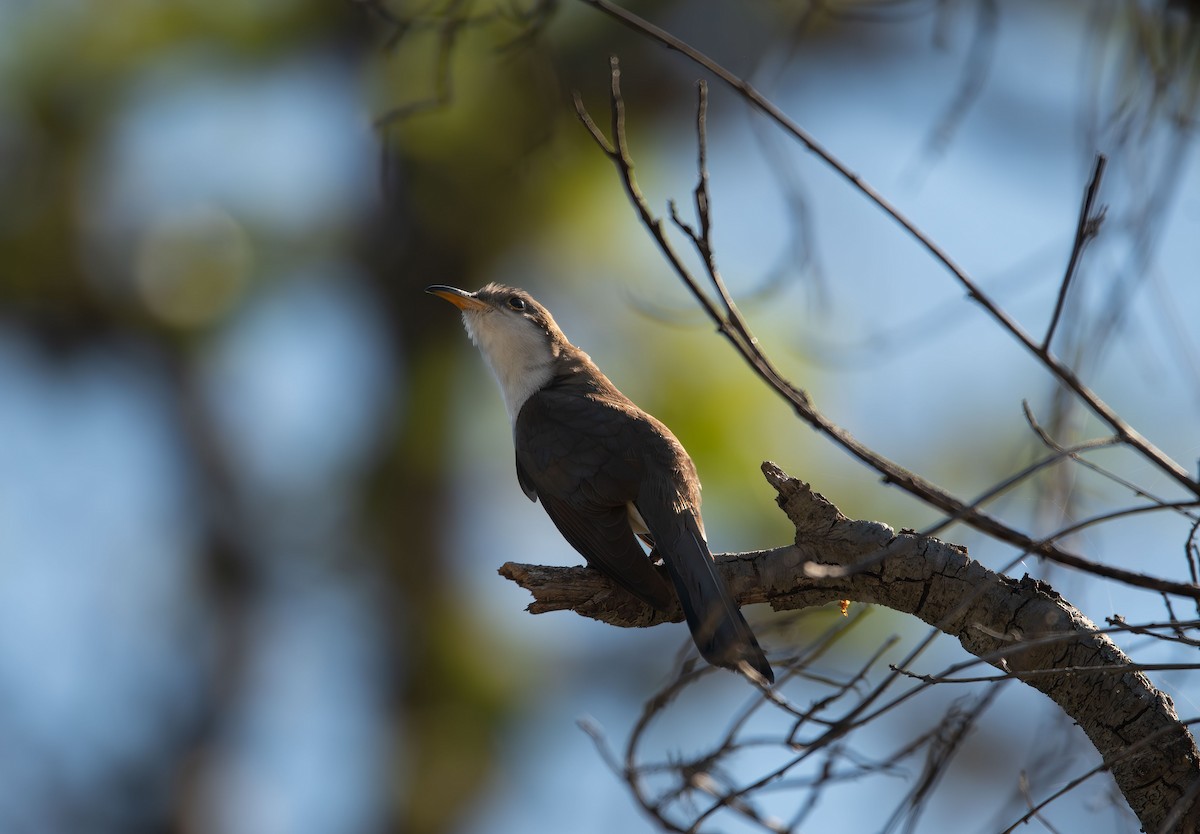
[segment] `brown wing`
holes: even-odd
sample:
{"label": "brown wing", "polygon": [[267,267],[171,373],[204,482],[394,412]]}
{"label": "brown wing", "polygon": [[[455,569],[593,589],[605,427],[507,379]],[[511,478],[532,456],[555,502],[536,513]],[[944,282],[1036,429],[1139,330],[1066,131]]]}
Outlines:
{"label": "brown wing", "polygon": [[[518,476],[527,493],[531,487],[562,534],[589,562],[640,598],[662,610],[669,610],[678,598],[698,648],[709,662],[736,669],[751,666],[767,681],[774,681],[770,665],[716,568],[705,540],[699,509],[699,482],[690,458],[667,428],[620,395],[574,388],[568,383],[544,388],[525,402],[514,427]],[[636,506],[669,573],[674,592],[651,565],[635,539],[629,520],[629,505]]]}
{"label": "brown wing", "polygon": [[625,404],[551,386],[534,394],[524,404],[513,427],[518,477],[527,494],[533,491],[565,539],[593,566],[649,604],[665,612],[674,608],[674,594],[639,546],[628,521],[628,505],[637,498],[644,461],[630,451],[639,428]]}

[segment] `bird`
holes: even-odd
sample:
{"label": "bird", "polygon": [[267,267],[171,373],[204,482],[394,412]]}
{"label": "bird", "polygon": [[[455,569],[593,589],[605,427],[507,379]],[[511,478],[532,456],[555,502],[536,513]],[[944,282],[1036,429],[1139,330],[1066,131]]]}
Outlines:
{"label": "bird", "polygon": [[[670,615],[677,599],[701,656],[712,665],[737,670],[757,684],[774,684],[773,670],[718,570],[707,543],[700,511],[700,483],[694,464],[680,442],[664,424],[638,407],[613,384],[584,351],[570,343],[548,310],[524,290],[491,282],[474,293],[438,283],[425,289],[459,308],[465,328],[498,383],[512,425],[518,482],[529,499],[540,503],[564,538],[591,566],[652,607]],[[638,542],[639,538],[652,549],[648,555]],[[655,565],[661,559],[667,578]]]}

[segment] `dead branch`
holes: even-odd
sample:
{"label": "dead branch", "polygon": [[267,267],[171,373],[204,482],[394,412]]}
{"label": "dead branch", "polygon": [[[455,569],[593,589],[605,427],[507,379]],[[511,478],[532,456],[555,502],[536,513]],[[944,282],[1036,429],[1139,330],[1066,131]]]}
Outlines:
{"label": "dead branch", "polygon": [[[998,305],[951,255],[913,222],[908,216],[744,79],[695,47],[630,11],[607,0],[580,0],[643,36],[679,53],[724,83],[751,106],[772,121],[885,213],[947,270],[966,291],[969,298],[981,306],[996,323],[1037,359],[1058,382],[1103,421],[1131,448],[1191,494],[1200,496],[1200,482],[1184,467],[1140,433],[1084,383],[1072,368],[1045,346],[1039,343],[1021,324]],[[619,71],[614,58],[613,69],[613,108],[622,107],[618,79]],[[622,154],[627,157],[620,141],[614,137]],[[610,151],[606,150],[610,157],[619,162]],[[582,107],[576,98],[577,112]],[[593,124],[589,128],[596,137]]]}
{"label": "dead branch", "polygon": [[[691,272],[666,233],[664,220],[653,213],[634,175],[634,164],[627,141],[625,107],[620,84],[620,63],[615,56],[610,58],[610,94],[611,140],[604,135],[576,92],[574,99],[576,114],[600,150],[613,162],[628,197],[640,219],[677,276],[756,375],[788,402],[797,416],[865,464],[879,472],[886,483],[893,484],[945,513],[950,520],[963,522],[988,535],[1065,566],[1135,586],[1200,600],[1200,586],[1161,578],[1093,561],[1060,547],[1054,538],[1036,539],[983,510],[978,503],[969,504],[934,483],[872,449],[820,412],[808,394],[785,377],[763,350],[726,288],[716,265],[711,243],[705,145],[706,86],[700,85],[697,123],[699,180],[694,193],[700,233],[676,217],[675,222],[703,258],[708,279],[716,296],[715,301]],[[1115,428],[1117,441],[1148,455],[1132,427],[1107,421]],[[672,48],[687,49],[695,61],[705,57],[685,45],[671,43]],[[972,283],[973,294],[992,304]],[[840,164],[814,147],[831,164]],[[1005,322],[1008,316],[992,305]],[[758,96],[750,87],[744,94]]]}
{"label": "dead branch", "polygon": [[[1102,757],[1130,806],[1148,831],[1157,831],[1175,807],[1187,813],[1182,831],[1195,831],[1200,824],[1200,806],[1190,796],[1190,786],[1200,781],[1200,752],[1169,697],[1157,689],[1101,630],[1045,583],[1025,577],[1018,580],[991,571],[969,558],[965,548],[875,522],[849,519],[821,495],[767,462],[762,468],[796,531],[795,543],[771,550],[719,556],[720,566],[736,598],[743,604],[767,602],[776,610],[801,609],[843,599],[881,605],[917,617],[958,640],[967,652],[1048,695],[1079,725]],[[644,627],[671,619],[642,604],[593,569],[507,564],[499,572],[533,593],[532,613],[566,609],[620,627]]]}

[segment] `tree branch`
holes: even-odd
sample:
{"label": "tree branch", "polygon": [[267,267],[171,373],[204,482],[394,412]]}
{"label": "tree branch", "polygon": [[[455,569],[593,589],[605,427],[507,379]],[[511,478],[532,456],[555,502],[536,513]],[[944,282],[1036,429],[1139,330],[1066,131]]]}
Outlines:
{"label": "tree branch", "polygon": [[[963,286],[969,297],[977,303],[1008,333],[1039,360],[1046,369],[1131,447],[1135,449],[1149,462],[1190,493],[1200,497],[1200,482],[1181,465],[1136,430],[1081,380],[1071,368],[1041,344],[991,298],[982,289],[962,266],[909,218],[864,179],[822,145],[747,81],[734,73],[703,52],[632,12],[607,0],[579,0],[614,19],[628,28],[681,54],[723,82],[755,109],[762,113],[817,157],[894,221],[938,262]],[[620,97],[614,77],[614,98]]]}
{"label": "tree branch", "polygon": [[[1139,587],[1200,600],[1200,585],[1177,582],[1099,563],[1063,549],[1052,538],[1036,539],[982,510],[978,504],[968,504],[930,481],[866,446],[850,433],[820,412],[807,393],[785,377],[766,355],[726,289],[714,262],[708,234],[712,229],[708,209],[704,114],[706,110],[706,87],[701,87],[697,124],[700,172],[696,193],[703,238],[679,219],[675,221],[700,253],[720,304],[712,299],[689,270],[667,235],[662,218],[654,215],[637,182],[625,130],[625,109],[620,83],[620,64],[616,56],[610,58],[610,90],[611,142],[585,108],[579,93],[573,94],[576,114],[602,152],[614,163],[627,194],[640,219],[677,276],[754,372],[791,405],[796,415],[882,475],[885,482],[897,486],[947,514],[951,520],[960,521],[1028,553],[1035,553],[1059,564]],[[1118,441],[1131,444],[1129,436],[1118,431]]]}
{"label": "tree branch", "polygon": [[[907,532],[898,533],[883,523],[847,519],[831,502],[768,462],[762,468],[797,533],[794,544],[764,551],[717,556],[733,595],[743,604],[767,602],[776,610],[802,609],[844,599],[877,604],[915,616],[958,640],[966,651],[1048,695],[1081,727],[1102,757],[1129,804],[1147,830],[1156,832],[1177,806],[1185,815],[1182,831],[1194,831],[1200,823],[1200,806],[1188,790],[1200,779],[1200,752],[1169,697],[1156,689],[1124,653],[1087,618],[1044,583],[1027,577],[1017,580],[996,573],[971,560],[963,547]],[[566,609],[619,627],[644,627],[682,617],[659,614],[590,568],[562,568],[506,563],[499,572],[533,593],[532,613]]]}
{"label": "tree branch", "polygon": [[1042,352],[1048,352],[1064,307],[1068,290],[1076,272],[1084,248],[1097,234],[1105,216],[1105,211],[1102,207],[1099,213],[1094,213],[1095,202],[1108,158],[1099,153],[1095,160],[1093,172],[1085,191],[1078,219],[1074,240],[1066,269],[1058,294],[1049,325],[1040,347]]}

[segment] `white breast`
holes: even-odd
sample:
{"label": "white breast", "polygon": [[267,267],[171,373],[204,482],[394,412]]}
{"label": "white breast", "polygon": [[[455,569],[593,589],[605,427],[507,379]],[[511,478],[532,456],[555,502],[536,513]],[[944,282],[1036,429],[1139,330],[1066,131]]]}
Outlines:
{"label": "white breast", "polygon": [[525,401],[549,382],[553,376],[554,359],[549,338],[545,333],[523,317],[509,314],[502,310],[490,310],[480,311],[466,310],[463,314],[464,325],[472,341],[478,346],[500,387],[510,419],[514,423]]}

